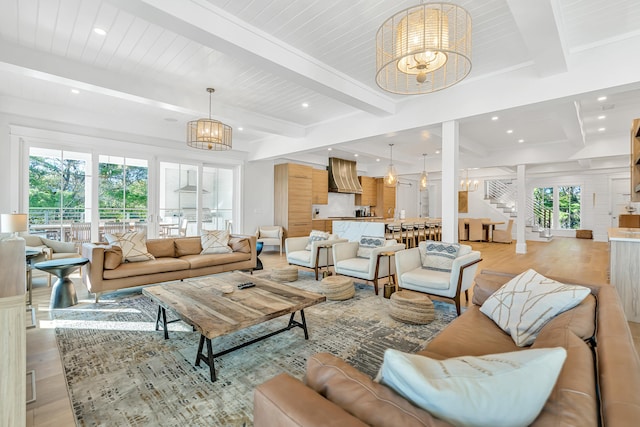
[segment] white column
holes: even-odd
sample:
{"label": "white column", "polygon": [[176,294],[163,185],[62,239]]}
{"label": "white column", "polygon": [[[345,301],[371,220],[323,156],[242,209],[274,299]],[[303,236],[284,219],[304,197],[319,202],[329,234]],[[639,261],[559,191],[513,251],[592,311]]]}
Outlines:
{"label": "white column", "polygon": [[447,121],[442,124],[442,230],[442,240],[446,242],[458,242],[458,229],[457,225],[458,219],[458,166],[459,144],[459,126],[457,121]]}
{"label": "white column", "polygon": [[516,230],[517,234],[516,253],[521,254],[527,253],[527,246],[525,238],[526,206],[526,165],[517,165],[517,225]]}
{"label": "white column", "polygon": [[[12,179],[11,174],[11,165],[13,160],[11,156],[11,140],[9,124],[7,116],[3,114],[0,114],[0,153],[3,153],[0,157],[0,182],[4,182],[4,189],[18,188],[11,186]],[[11,191],[2,191],[0,194],[0,212],[5,213],[11,213]]]}
{"label": "white column", "polygon": [[100,240],[99,236],[100,232],[99,228],[100,224],[99,199],[99,182],[100,178],[99,165],[99,155],[92,149],[91,174],[91,186],[89,190],[92,196],[91,205],[91,216],[90,220],[91,224],[91,236],[92,242],[96,242]]}

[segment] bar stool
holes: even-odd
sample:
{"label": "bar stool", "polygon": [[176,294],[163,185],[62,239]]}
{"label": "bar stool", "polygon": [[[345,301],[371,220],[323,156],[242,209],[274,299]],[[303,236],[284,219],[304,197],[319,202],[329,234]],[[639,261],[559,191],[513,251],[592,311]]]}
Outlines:
{"label": "bar stool", "polygon": [[413,223],[404,223],[401,225],[403,234],[403,241],[408,249],[416,246],[415,239],[415,228]]}
{"label": "bar stool", "polygon": [[426,223],[424,222],[419,222],[414,224],[416,236],[416,247],[419,243],[419,242],[427,240],[426,233]]}
{"label": "bar stool", "polygon": [[387,233],[385,233],[385,238],[388,240],[395,240],[399,243],[403,242],[402,241],[402,227],[400,222],[394,222],[393,223],[389,223],[386,227]]}

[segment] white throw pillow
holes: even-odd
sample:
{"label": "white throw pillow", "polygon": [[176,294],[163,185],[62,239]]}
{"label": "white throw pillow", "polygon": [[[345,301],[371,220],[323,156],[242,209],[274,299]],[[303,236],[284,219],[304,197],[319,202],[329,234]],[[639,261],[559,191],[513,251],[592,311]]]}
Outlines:
{"label": "white throw pillow", "polygon": [[557,315],[576,306],[590,294],[590,290],[582,286],[564,284],[545,277],[533,270],[529,269],[509,281],[490,296],[480,307],[480,311],[489,317],[502,329],[511,336],[515,343],[521,347],[532,344],[545,324]]}
{"label": "white throw pillow", "polygon": [[383,363],[376,380],[392,389],[415,405],[456,426],[518,427],[531,425],[544,406],[556,382],[566,358],[566,350],[561,347],[524,350],[514,352],[481,356],[465,356],[443,360],[437,360],[414,354],[408,354],[395,350],[386,350]]}
{"label": "white throw pillow", "polygon": [[201,245],[203,249],[200,254],[214,254],[229,253],[233,252],[232,248],[228,246],[229,240],[229,232],[226,230],[203,230],[201,236]]}
{"label": "white throw pillow", "polygon": [[312,230],[309,236],[309,240],[307,246],[306,244],[305,250],[310,251],[312,248],[312,243],[313,241],[317,241],[328,240],[330,233],[322,231],[316,230]]}
{"label": "white throw pillow", "polygon": [[105,233],[105,237],[109,244],[122,248],[123,262],[140,262],[156,259],[153,255],[149,253],[146,244],[146,238],[145,233],[133,232],[128,232],[124,233],[117,233],[113,234]]}
{"label": "white throw pillow", "polygon": [[452,268],[453,262],[458,256],[460,245],[456,243],[448,243],[436,241],[426,241],[424,247],[424,251],[421,255],[422,257],[422,267],[430,270],[446,272],[450,272]]}
{"label": "white throw pillow", "polygon": [[370,258],[371,253],[375,248],[385,246],[385,238],[378,236],[367,236],[363,235],[360,239],[358,248],[356,256],[362,258]]}
{"label": "white throw pillow", "polygon": [[264,229],[260,228],[259,231],[259,238],[275,238],[275,239],[279,238],[279,236],[280,230],[276,228],[272,229]]}

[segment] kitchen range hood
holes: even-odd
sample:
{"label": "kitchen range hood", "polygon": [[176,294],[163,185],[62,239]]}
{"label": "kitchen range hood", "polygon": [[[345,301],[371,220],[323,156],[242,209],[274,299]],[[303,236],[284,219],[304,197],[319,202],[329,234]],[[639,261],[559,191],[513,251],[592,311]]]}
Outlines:
{"label": "kitchen range hood", "polygon": [[363,190],[358,180],[356,166],[356,162],[354,161],[331,157],[329,160],[328,172],[329,180],[329,192],[356,194],[361,194]]}
{"label": "kitchen range hood", "polygon": [[[196,185],[191,183],[191,170],[187,170],[187,184],[180,188],[176,190],[175,191],[175,192],[182,193],[196,193],[197,191],[197,187]],[[203,189],[201,193],[206,194],[210,193],[207,190]]]}

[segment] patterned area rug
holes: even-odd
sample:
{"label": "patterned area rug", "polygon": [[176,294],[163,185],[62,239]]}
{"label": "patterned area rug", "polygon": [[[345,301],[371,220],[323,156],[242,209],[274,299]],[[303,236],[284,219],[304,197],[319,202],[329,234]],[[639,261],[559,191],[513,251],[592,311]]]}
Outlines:
{"label": "patterned area rug", "polygon": [[[199,334],[182,322],[170,323],[170,340],[164,340],[162,332],[154,330],[157,307],[138,290],[108,294],[97,304],[83,304],[54,312],[56,335],[77,424],[81,426],[252,426],[252,391],[257,385],[284,371],[299,379],[303,377],[307,358],[318,352],[327,352],[337,355],[370,376],[375,376],[387,347],[412,352],[420,349],[456,316],[453,304],[435,302],[436,318],[431,324],[421,326],[409,325],[395,321],[388,316],[389,300],[374,295],[372,286],[357,284],[355,298],[345,301],[330,301],[304,309],[311,339],[304,340],[303,331],[297,328],[217,358],[215,363],[218,381],[211,383],[207,365],[194,366]],[[212,341],[216,352],[285,326],[289,316],[285,316]],[[317,292],[320,288],[311,273],[301,271],[299,280],[290,285]]]}

